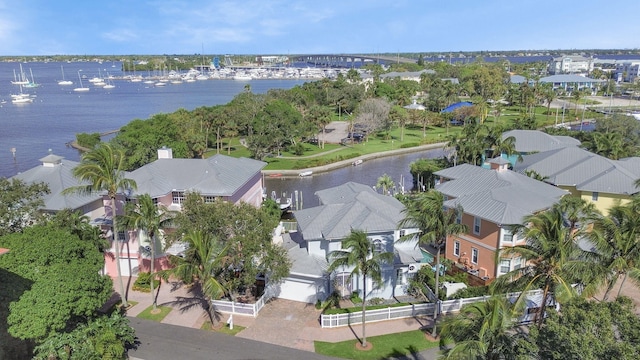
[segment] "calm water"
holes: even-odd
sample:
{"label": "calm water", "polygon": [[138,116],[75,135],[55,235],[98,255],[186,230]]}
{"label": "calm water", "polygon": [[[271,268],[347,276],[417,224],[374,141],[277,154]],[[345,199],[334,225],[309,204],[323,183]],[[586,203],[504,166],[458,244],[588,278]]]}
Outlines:
{"label": "calm water", "polygon": [[[21,104],[11,104],[10,94],[20,93],[19,86],[10,84],[14,77],[14,70],[19,73],[19,64],[0,62],[0,99],[7,102],[0,105],[0,176],[9,177],[38,165],[39,159],[47,155],[49,148],[56,154],[72,160],[79,160],[78,151],[64,145],[74,139],[77,132],[102,132],[117,129],[136,118],[145,119],[154,114],[172,112],[180,108],[191,110],[201,106],[210,106],[228,103],[236,95],[244,90],[244,86],[249,83],[254,93],[263,93],[272,88],[288,89],[305,81],[299,80],[258,80],[246,82],[230,80],[210,80],[179,84],[168,84],[164,87],[156,87],[140,82],[114,81],[115,89],[101,89],[83,79],[83,86],[92,88],[89,92],[77,93],[72,89],[79,86],[79,75],[84,75],[88,78],[107,75],[122,76],[121,63],[22,63],[23,71],[31,78],[31,73],[40,87],[30,89],[24,88],[23,92],[37,95],[33,103]],[[69,86],[59,86],[57,81],[62,79],[62,65],[64,69],[65,79],[75,82]],[[11,148],[16,148],[16,160],[12,157]]]}

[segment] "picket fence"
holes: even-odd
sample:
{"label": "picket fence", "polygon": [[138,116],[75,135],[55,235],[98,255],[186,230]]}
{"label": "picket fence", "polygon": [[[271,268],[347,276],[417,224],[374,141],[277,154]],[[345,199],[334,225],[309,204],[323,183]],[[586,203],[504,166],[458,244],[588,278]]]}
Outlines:
{"label": "picket fence", "polygon": [[257,317],[259,312],[269,300],[275,296],[275,292],[273,288],[268,285],[265,289],[264,294],[253,304],[222,300],[213,300],[212,303],[215,310],[224,313],[248,316]]}
{"label": "picket fence", "polygon": [[[422,316],[433,316],[435,303],[425,303],[423,304],[417,304],[373,310],[367,310],[365,313],[366,323]],[[362,311],[358,311],[351,313],[321,315],[320,321],[322,328],[332,328],[353,325],[362,323]],[[438,314],[446,314],[459,312],[462,307],[468,304],[487,300],[490,296],[481,296],[472,298],[449,300],[438,302],[439,307]],[[542,294],[541,289],[528,292],[530,296]],[[510,293],[505,296],[512,298],[519,296],[520,293]]]}

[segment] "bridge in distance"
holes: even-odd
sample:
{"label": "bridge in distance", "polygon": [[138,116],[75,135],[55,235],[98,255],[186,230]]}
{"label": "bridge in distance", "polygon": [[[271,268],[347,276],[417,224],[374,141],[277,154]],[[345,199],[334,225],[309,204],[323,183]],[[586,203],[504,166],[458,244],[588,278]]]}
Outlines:
{"label": "bridge in distance", "polygon": [[375,64],[388,65],[394,63],[416,63],[418,60],[395,56],[356,54],[308,54],[304,55],[297,55],[292,57],[298,62],[304,62],[318,66],[339,67],[359,67],[366,64]]}
{"label": "bridge in distance", "polygon": [[[306,54],[302,55],[280,56],[268,55],[270,56],[256,56],[257,66],[281,67],[288,63],[305,63],[311,66],[318,67],[351,68],[358,68],[367,64],[374,64],[387,65],[395,63],[416,63],[418,60],[398,56],[363,54]],[[255,68],[256,64],[248,65],[240,65],[234,64],[230,55],[225,55],[224,62],[225,66],[231,68]]]}

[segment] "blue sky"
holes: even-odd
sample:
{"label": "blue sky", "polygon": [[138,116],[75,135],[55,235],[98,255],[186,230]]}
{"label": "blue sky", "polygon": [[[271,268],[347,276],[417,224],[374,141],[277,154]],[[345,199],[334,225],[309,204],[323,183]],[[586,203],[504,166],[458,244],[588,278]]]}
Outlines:
{"label": "blue sky", "polygon": [[608,2],[589,0],[388,0],[107,0],[0,0],[0,55],[97,54],[102,55],[152,54],[266,54],[444,52],[452,51],[613,48],[640,49],[640,22],[636,19],[638,0],[619,0]]}

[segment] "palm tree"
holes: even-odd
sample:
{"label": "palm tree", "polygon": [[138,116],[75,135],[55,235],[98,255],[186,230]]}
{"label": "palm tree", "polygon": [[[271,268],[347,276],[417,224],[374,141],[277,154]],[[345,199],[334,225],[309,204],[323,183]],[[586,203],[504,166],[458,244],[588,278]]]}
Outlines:
{"label": "palm tree", "polygon": [[[507,298],[499,296],[494,296],[485,301],[472,303],[463,307],[458,315],[448,317],[443,321],[440,341],[442,350],[443,359],[495,359],[516,358],[519,348],[518,344],[524,338],[513,333],[516,327],[515,320],[518,316],[515,311],[515,307],[510,304]],[[446,348],[452,342],[456,343],[452,348]]]}
{"label": "palm tree", "polygon": [[[572,229],[565,225],[565,217],[559,205],[554,205],[550,210],[525,217],[522,224],[514,226],[514,232],[526,239],[526,244],[502,248],[497,254],[497,262],[502,258],[520,258],[526,261],[526,265],[499,277],[492,283],[497,292],[509,288],[522,292],[517,302],[525,301],[527,292],[538,287],[542,288],[543,294],[541,303],[543,307],[547,304],[550,296],[554,296],[556,300],[573,297],[576,293],[571,285],[574,279],[590,278],[586,273],[589,269],[585,260],[589,256],[577,246],[575,239],[583,234],[580,229]],[[535,320],[540,328],[544,320],[543,311],[537,313]]]}
{"label": "palm tree", "polygon": [[143,230],[149,238],[150,246],[150,291],[152,298],[154,311],[157,305],[156,298],[154,294],[155,266],[155,259],[158,233],[159,234],[162,227],[168,226],[173,217],[174,212],[167,210],[162,204],[156,205],[149,194],[144,194],[138,197],[138,204],[127,204],[123,221],[130,229]]}
{"label": "palm tree", "polygon": [[330,273],[339,268],[348,268],[353,267],[348,278],[350,282],[354,275],[362,275],[363,286],[362,297],[362,338],[361,343],[362,347],[367,347],[365,328],[366,317],[365,316],[366,309],[367,281],[370,277],[375,287],[382,282],[382,273],[381,264],[393,262],[394,255],[392,252],[378,251],[375,247],[374,243],[369,240],[365,232],[360,230],[352,230],[349,236],[342,241],[342,250],[337,250],[330,253],[330,264],[327,270]]}
{"label": "palm tree", "polygon": [[[444,209],[444,195],[436,190],[431,190],[419,194],[409,202],[403,212],[405,216],[399,226],[403,228],[419,228],[419,233],[418,244],[422,246],[429,245],[434,245],[436,248],[436,258],[435,287],[434,292],[436,299],[438,299],[440,266],[440,253],[442,248],[446,243],[447,238],[454,235],[467,232],[469,227],[457,221],[464,210],[460,207]],[[438,305],[434,306],[434,322],[431,336],[436,337],[436,321],[438,314]],[[399,240],[401,241],[409,241],[413,239],[412,233]]]}
{"label": "palm tree", "polygon": [[110,200],[112,223],[112,230],[114,238],[115,258],[117,269],[117,275],[120,294],[122,298],[122,304],[125,308],[128,307],[125,290],[122,279],[120,261],[120,243],[118,237],[118,229],[115,215],[117,210],[116,197],[121,191],[130,189],[134,190],[138,187],[134,180],[126,178],[125,167],[125,156],[123,151],[114,147],[108,143],[101,143],[98,147],[91,151],[83,154],[80,164],[73,169],[73,175],[87,185],[81,185],[65,189],[63,193],[73,193],[90,194],[98,192],[106,192]]}
{"label": "palm tree", "polygon": [[595,250],[597,257],[595,264],[599,270],[594,284],[594,289],[605,284],[606,288],[603,300],[607,300],[617,280],[623,275],[622,283],[617,295],[619,298],[622,287],[628,278],[632,279],[636,285],[640,286],[640,242],[637,237],[640,230],[640,216],[636,199],[635,204],[617,205],[610,209],[607,217],[601,216],[594,221],[593,230],[588,234],[590,239],[595,245]]}
{"label": "palm tree", "polygon": [[187,284],[193,284],[188,290],[194,297],[177,299],[177,303],[186,305],[181,310],[187,310],[195,306],[200,306],[206,311],[212,325],[220,318],[213,308],[212,300],[219,299],[225,294],[226,290],[216,277],[221,276],[228,261],[227,253],[228,247],[222,245],[218,238],[199,231],[191,231],[182,238],[188,245],[184,258],[172,257],[176,267],[163,271],[163,276],[173,275]]}
{"label": "palm tree", "polygon": [[377,179],[376,187],[378,188],[382,188],[383,192],[382,190],[383,195],[388,195],[390,190],[395,186],[393,179],[386,173]]}

